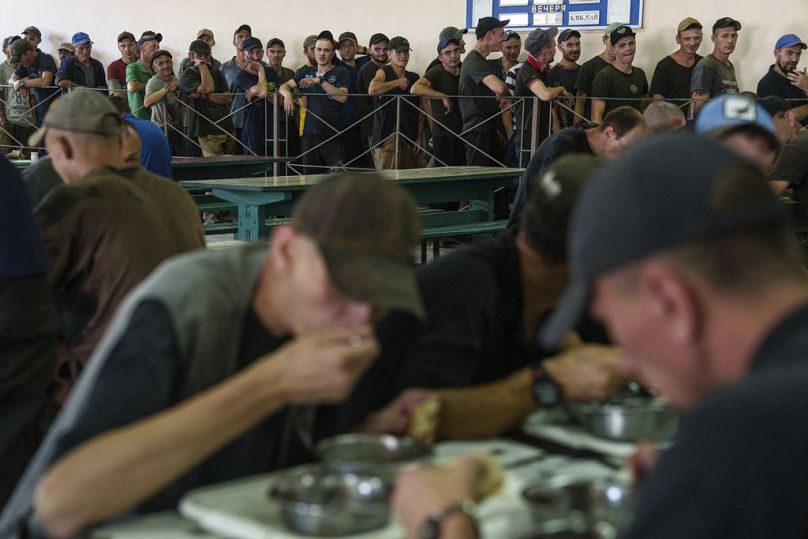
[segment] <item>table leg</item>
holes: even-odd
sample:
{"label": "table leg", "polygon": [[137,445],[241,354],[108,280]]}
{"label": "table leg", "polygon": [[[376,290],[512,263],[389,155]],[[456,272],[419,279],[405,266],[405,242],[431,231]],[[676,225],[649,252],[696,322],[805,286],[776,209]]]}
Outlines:
{"label": "table leg", "polygon": [[266,224],[267,216],[267,211],[266,206],[261,205],[239,204],[238,221],[238,229],[236,235],[236,239],[244,241],[254,242],[262,240],[266,238],[268,234],[268,228]]}

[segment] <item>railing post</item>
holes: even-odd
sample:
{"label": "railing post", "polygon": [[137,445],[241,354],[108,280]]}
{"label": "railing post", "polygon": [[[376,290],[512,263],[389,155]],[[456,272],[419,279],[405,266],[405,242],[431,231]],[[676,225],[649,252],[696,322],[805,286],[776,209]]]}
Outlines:
{"label": "railing post", "polygon": [[401,101],[400,96],[396,96],[396,121],[395,144],[395,148],[394,169],[397,170],[399,166],[399,153],[400,123]]}

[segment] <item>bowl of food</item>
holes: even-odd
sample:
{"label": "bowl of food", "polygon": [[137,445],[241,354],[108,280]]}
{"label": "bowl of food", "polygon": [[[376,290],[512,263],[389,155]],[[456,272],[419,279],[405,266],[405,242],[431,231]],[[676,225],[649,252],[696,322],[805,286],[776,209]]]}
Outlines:
{"label": "bowl of food", "polygon": [[629,397],[600,403],[580,403],[567,405],[572,417],[585,429],[599,436],[613,440],[628,441],[648,440],[653,441],[664,441],[672,438],[678,423],[678,417],[674,410],[663,400],[655,397]]}
{"label": "bowl of food", "polygon": [[397,471],[407,464],[417,462],[426,463],[431,455],[431,449],[426,445],[411,438],[377,434],[346,434],[323,440],[316,445],[315,451],[325,465],[336,471],[368,474],[380,477],[389,485],[393,485]]}
{"label": "bowl of food", "polygon": [[295,533],[314,536],[341,536],[361,533],[383,527],[390,521],[389,499],[390,489],[381,478],[365,474],[339,472],[319,464],[296,468],[280,474],[273,482],[268,495],[278,503],[284,524]]}

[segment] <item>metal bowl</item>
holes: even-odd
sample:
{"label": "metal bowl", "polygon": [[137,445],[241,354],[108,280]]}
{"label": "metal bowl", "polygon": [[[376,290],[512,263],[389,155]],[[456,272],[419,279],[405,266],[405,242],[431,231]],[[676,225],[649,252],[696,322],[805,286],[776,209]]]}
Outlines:
{"label": "metal bowl", "polygon": [[327,466],[337,471],[368,474],[380,477],[389,485],[393,485],[398,470],[405,465],[413,462],[426,460],[431,454],[431,448],[411,438],[401,438],[389,435],[369,434],[346,434],[323,440],[316,445],[316,452]]}
{"label": "metal bowl", "polygon": [[670,439],[677,427],[678,417],[665,401],[657,398],[639,397],[631,397],[617,401],[601,403],[573,404],[568,405],[571,414],[586,430],[606,438],[623,441],[634,441],[641,440],[662,441]]}
{"label": "metal bowl", "polygon": [[386,526],[390,517],[389,499],[390,490],[380,478],[368,475],[336,472],[320,464],[294,469],[279,476],[272,485],[269,492],[270,497],[279,502],[283,521],[288,528],[297,533],[315,536],[341,536],[364,532]]}

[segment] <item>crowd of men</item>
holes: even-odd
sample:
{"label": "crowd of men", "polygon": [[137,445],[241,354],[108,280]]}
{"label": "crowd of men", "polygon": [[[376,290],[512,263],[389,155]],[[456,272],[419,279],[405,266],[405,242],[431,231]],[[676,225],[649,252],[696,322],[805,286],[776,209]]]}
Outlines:
{"label": "crowd of men", "polygon": [[[39,104],[3,124],[30,121],[27,146],[48,150],[23,180],[7,159],[0,157],[0,339],[4,376],[0,381],[0,537],[74,537],[114,518],[173,508],[190,489],[307,462],[316,440],[347,431],[409,433],[416,408],[436,402],[430,438],[470,438],[500,435],[535,409],[605,398],[631,376],[655,388],[685,415],[677,437],[660,459],[645,458],[646,478],[627,537],[805,537],[808,490],[804,420],[808,365],[803,354],[808,288],[802,255],[776,195],[790,188],[798,199],[808,185],[808,135],[799,132],[807,106],[782,93],[805,89],[805,76],[795,69],[805,44],[791,33],[778,39],[772,68],[756,95],[744,94],[726,77],[740,22],[724,17],[713,26],[714,53],[696,60],[701,23],[685,18],[676,29],[681,49],[661,62],[649,89],[641,86],[633,29],[617,23],[606,30],[603,54],[577,68],[580,33],[537,28],[524,39],[527,61],[518,63],[522,37],[505,29],[507,22],[485,17],[477,23],[477,44],[465,55],[464,29],[448,27],[439,34],[435,63],[422,76],[407,69],[411,50],[407,38],[374,34],[364,56],[353,33],[311,35],[303,42],[309,63],[296,72],[282,66],[285,44],[276,37],[265,45],[243,24],[233,35],[236,54],[223,64],[212,58],[213,32],[202,28],[178,71],[158,32],[120,33],[121,59],[104,69],[92,56],[92,40],[76,32],[60,66],[36,47],[42,36],[34,26],[7,42],[13,92]],[[233,152],[237,140],[257,153],[271,136],[263,119],[277,111],[297,120],[283,135],[297,138],[304,164],[315,170],[367,159],[371,145],[377,167],[422,166],[430,129],[435,165],[494,164],[511,158],[527,167],[515,197],[508,230],[489,243],[464,248],[416,269],[411,258],[420,232],[416,205],[404,188],[375,175],[334,176],[310,189],[295,206],[290,223],[274,229],[270,243],[206,251],[195,203],[179,186],[145,169],[143,147],[149,145],[160,121],[191,137],[206,155]],[[411,536],[475,538],[474,515],[467,511],[481,463],[469,459],[454,468],[403,473],[393,500]],[[533,100],[512,104],[527,94],[535,96],[547,131],[519,124]],[[665,92],[677,85],[698,110],[691,134],[676,97]],[[420,98],[429,101],[434,118],[428,125]],[[538,147],[529,160],[522,160],[527,140]],[[629,91],[616,105],[605,94]],[[549,70],[556,48],[565,60]],[[575,121],[581,109],[597,123]],[[557,112],[551,103],[565,100],[569,108]],[[680,62],[691,63],[688,85]]]}

